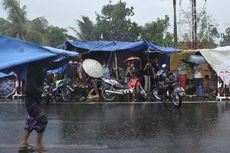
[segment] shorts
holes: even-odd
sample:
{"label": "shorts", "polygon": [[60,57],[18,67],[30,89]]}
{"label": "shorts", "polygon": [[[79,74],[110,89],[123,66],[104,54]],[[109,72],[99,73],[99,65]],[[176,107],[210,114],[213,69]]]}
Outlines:
{"label": "shorts", "polygon": [[48,122],[47,117],[43,110],[42,106],[39,102],[40,99],[39,96],[30,96],[26,97],[26,106],[28,114],[28,117],[26,119],[25,129],[30,131],[31,133],[34,130],[39,133],[40,133],[44,132]]}
{"label": "shorts", "polygon": [[29,115],[26,119],[25,129],[24,127],[25,130],[29,130],[31,133],[34,129],[37,133],[43,133],[45,131],[46,127],[46,126],[48,122],[46,115],[43,115],[37,118],[34,118],[30,116]]}

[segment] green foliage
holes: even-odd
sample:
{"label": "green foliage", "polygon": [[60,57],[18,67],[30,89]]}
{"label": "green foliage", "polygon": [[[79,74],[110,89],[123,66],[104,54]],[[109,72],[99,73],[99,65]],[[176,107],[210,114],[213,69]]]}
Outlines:
{"label": "green foliage", "polygon": [[133,10],[134,8],[133,7],[129,8],[126,7],[126,3],[124,2],[119,1],[118,3],[113,5],[109,4],[104,6],[103,7],[101,11],[101,15],[97,14],[97,19],[96,17],[97,23],[97,30],[100,37],[101,35],[103,40],[110,40],[129,41],[134,41],[138,39],[139,34],[141,30],[137,23],[131,21],[131,18],[134,14]]}
{"label": "green foliage", "polygon": [[143,40],[154,43],[154,44],[166,46],[173,46],[173,39],[172,35],[168,32],[167,31],[167,30],[169,26],[169,17],[167,16],[166,15],[164,19],[157,19],[157,21],[152,21],[151,23],[147,23],[142,27],[141,38]]}
{"label": "green foliage", "polygon": [[12,30],[11,30],[10,26],[11,28],[11,23],[3,18],[0,18],[0,26],[1,24],[0,29],[0,34],[6,35],[10,35]]}
{"label": "green foliage", "polygon": [[0,34],[6,35],[20,39],[22,39],[34,42],[42,45],[46,45],[55,47],[59,46],[71,36],[67,35],[67,30],[58,27],[50,26],[49,25],[48,21],[43,17],[39,17],[32,20],[28,20],[26,14],[26,5],[21,8],[16,0],[3,0],[3,4],[2,2],[3,7],[7,12],[8,17],[7,18],[8,20],[1,18],[0,19]]}
{"label": "green foliage", "polygon": [[212,23],[211,19],[207,18],[203,18],[200,22],[200,24],[198,28],[198,31],[199,29],[197,36],[198,34],[198,41],[205,44],[205,42],[207,42],[206,45],[201,46],[198,48],[213,48],[217,47],[217,44],[215,43],[215,39],[220,37],[217,27]]}
{"label": "green foliage", "polygon": [[59,47],[66,41],[68,36],[67,34],[67,30],[65,29],[54,26],[49,26],[48,29],[49,32],[48,37],[49,45],[55,47]]}
{"label": "green foliage", "polygon": [[76,31],[74,32],[76,32],[78,37],[82,40],[95,40],[95,35],[94,30],[95,32],[95,26],[93,22],[88,18],[90,17],[82,16],[82,20],[84,21],[77,20],[77,23],[80,29],[80,33]]}
{"label": "green foliage", "polygon": [[22,39],[25,39],[25,36],[27,32],[27,30],[26,32],[27,26],[26,21],[27,23],[26,13],[25,8],[26,10],[26,6],[24,6],[21,8],[20,9],[19,3],[15,0],[3,0],[3,4],[2,2],[3,7],[7,12],[8,16],[7,18],[10,24],[7,30],[6,28],[4,31],[7,34],[9,34],[14,37]]}
{"label": "green foliage", "polygon": [[93,23],[88,17],[82,16],[82,21],[78,20],[77,19],[77,23],[79,27],[80,32],[79,32],[75,29],[72,28],[80,39],[85,40],[105,40],[126,41],[133,41],[137,40],[141,29],[137,24],[137,23],[131,21],[130,17],[134,15],[133,8],[134,7],[128,8],[126,7],[126,3],[120,1],[116,4],[112,5],[110,4],[103,6],[102,11],[101,9],[101,14],[95,14],[97,15],[96,20],[96,24]]}
{"label": "green foliage", "polygon": [[221,34],[221,38],[220,45],[223,46],[229,46],[230,44],[230,27],[228,27],[225,29],[225,33],[223,33]]}
{"label": "green foliage", "polygon": [[[213,48],[217,46],[216,41],[215,43],[216,38],[219,38],[219,34],[218,30],[216,26],[211,19],[211,16],[209,16],[202,10],[197,9],[197,18],[196,22],[197,28],[196,42],[193,44],[195,48]],[[188,48],[192,46],[192,42],[196,40],[192,40],[192,34],[191,29],[183,31],[182,32],[182,39],[180,43],[180,44],[189,42],[191,43],[187,46],[181,48]],[[184,27],[191,27],[191,19],[192,13],[188,11],[189,12],[184,13],[184,16],[181,17],[181,21],[184,21],[180,24]]]}

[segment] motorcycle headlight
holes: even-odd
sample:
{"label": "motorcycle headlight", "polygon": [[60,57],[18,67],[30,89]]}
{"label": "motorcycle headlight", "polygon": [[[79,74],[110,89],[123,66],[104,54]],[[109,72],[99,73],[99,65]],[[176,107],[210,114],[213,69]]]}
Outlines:
{"label": "motorcycle headlight", "polygon": [[185,94],[185,90],[181,87],[176,87],[175,90],[175,92],[179,94],[180,96],[184,96]]}

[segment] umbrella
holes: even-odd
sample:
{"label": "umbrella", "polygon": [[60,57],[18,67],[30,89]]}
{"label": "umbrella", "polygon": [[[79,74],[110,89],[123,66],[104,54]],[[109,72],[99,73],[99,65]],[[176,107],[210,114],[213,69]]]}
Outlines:
{"label": "umbrella", "polygon": [[184,61],[191,63],[198,64],[203,64],[207,63],[207,62],[203,56],[197,55],[191,55],[187,57],[187,59],[186,57]]}
{"label": "umbrella", "polygon": [[124,62],[136,60],[141,60],[141,58],[137,56],[131,56],[125,60],[124,61]]}
{"label": "umbrella", "polygon": [[93,59],[85,59],[83,62],[83,68],[86,73],[90,76],[95,78],[99,78],[103,76],[103,68],[101,64],[97,61]]}

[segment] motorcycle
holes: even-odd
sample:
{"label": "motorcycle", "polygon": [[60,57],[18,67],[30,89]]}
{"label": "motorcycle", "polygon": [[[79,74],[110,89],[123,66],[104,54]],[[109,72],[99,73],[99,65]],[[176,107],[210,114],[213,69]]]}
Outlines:
{"label": "motorcycle", "polygon": [[48,84],[46,80],[44,83],[42,97],[47,103],[52,102],[56,102],[60,100],[63,100],[64,102],[68,102],[70,101],[72,97],[72,92],[73,94],[74,90],[71,86],[70,84],[70,80],[66,78],[64,79],[58,80],[52,83]]}
{"label": "motorcycle", "polygon": [[[167,71],[163,69],[162,71],[162,69],[158,71],[156,75],[156,81],[155,85],[152,90],[152,94],[156,100],[167,101],[167,100],[171,102],[176,108],[180,108],[182,104],[182,100],[185,95],[185,90],[181,87],[179,85],[177,79],[176,81],[172,73],[169,73],[169,75],[167,75]],[[165,65],[161,66],[164,67],[165,67]]]}
{"label": "motorcycle", "polygon": [[130,95],[134,98],[140,95],[144,98],[146,98],[147,94],[146,93],[141,85],[138,77],[133,77],[126,85],[119,83],[116,79],[108,78],[102,78],[101,94],[103,99],[110,102],[115,100],[117,96],[126,95]]}

